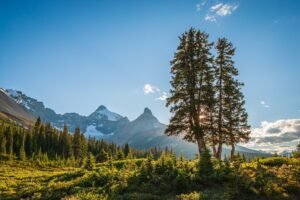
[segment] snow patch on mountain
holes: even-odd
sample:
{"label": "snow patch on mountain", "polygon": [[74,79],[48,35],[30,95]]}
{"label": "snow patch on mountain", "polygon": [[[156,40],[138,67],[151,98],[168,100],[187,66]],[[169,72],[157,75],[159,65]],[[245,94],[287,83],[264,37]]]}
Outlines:
{"label": "snow patch on mountain", "polygon": [[85,134],[88,136],[96,137],[97,138],[101,138],[108,137],[114,135],[114,132],[113,132],[109,134],[105,134],[98,130],[97,129],[95,125],[88,125],[86,129]]}
{"label": "snow patch on mountain", "polygon": [[6,90],[8,94],[12,97],[14,97],[18,96],[18,91],[16,90],[10,89],[8,89]]}
{"label": "snow patch on mountain", "polygon": [[86,135],[91,136],[104,136],[104,134],[100,131],[97,130],[95,125],[91,125],[87,126],[85,133]]}

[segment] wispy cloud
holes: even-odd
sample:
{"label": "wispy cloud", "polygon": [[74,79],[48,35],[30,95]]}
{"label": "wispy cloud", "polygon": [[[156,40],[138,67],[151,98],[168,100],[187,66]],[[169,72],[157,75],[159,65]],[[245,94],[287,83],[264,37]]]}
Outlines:
{"label": "wispy cloud", "polygon": [[207,0],[204,0],[200,3],[196,4],[196,9],[197,11],[201,11],[205,6],[207,4]]}
{"label": "wispy cloud", "polygon": [[216,17],[213,15],[206,14],[205,19],[206,21],[215,22],[216,22]]}
{"label": "wispy cloud", "polygon": [[155,100],[164,101],[167,99],[168,95],[168,93],[164,91],[160,91],[162,90],[160,88],[149,83],[148,83],[143,86],[143,91],[144,95],[148,95],[150,94],[157,96],[153,99]]}
{"label": "wispy cloud", "polygon": [[161,96],[155,99],[158,100],[165,101],[167,98],[168,97],[166,92],[162,92]]}
{"label": "wispy cloud", "polygon": [[157,92],[161,91],[160,90],[159,88],[148,83],[144,85],[143,90],[145,95]]}
{"label": "wispy cloud", "polygon": [[238,4],[227,4],[219,3],[217,4],[216,4],[212,6],[211,6],[210,10],[211,12],[216,14],[217,15],[222,17],[230,15],[238,8]]}
{"label": "wispy cloud", "polygon": [[216,22],[218,17],[223,17],[231,15],[232,13],[238,9],[239,5],[238,3],[224,3],[220,2],[212,3],[205,0],[204,0],[200,3],[196,4],[196,10],[199,11],[206,10],[205,13],[204,19],[207,21],[212,22]]}
{"label": "wispy cloud", "polygon": [[263,100],[259,103],[265,108],[270,108],[270,105],[269,105],[264,101]]}
{"label": "wispy cloud", "polygon": [[271,122],[263,121],[260,128],[254,128],[251,132],[251,141],[244,145],[245,146],[251,148],[265,151],[274,152],[290,151],[294,150],[300,138],[300,119],[284,119]]}

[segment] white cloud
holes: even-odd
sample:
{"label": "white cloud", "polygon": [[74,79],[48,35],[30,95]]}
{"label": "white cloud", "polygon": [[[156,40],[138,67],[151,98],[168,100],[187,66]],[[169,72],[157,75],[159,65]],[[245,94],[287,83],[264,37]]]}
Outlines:
{"label": "white cloud", "polygon": [[149,94],[157,92],[161,91],[160,90],[159,88],[154,86],[150,84],[145,84],[143,88],[144,94]]}
{"label": "white cloud", "polygon": [[231,14],[238,8],[238,4],[227,4],[219,3],[215,5],[210,8],[211,12],[215,13],[215,14],[224,17],[222,16],[227,16]]}
{"label": "white cloud", "polygon": [[264,121],[261,123],[261,127],[252,129],[251,134],[251,140],[247,143],[243,145],[249,148],[266,151],[274,153],[277,152],[279,153],[285,151],[290,151],[294,150],[300,139],[300,119],[288,119],[284,120],[278,120],[274,122],[270,122]]}
{"label": "white cloud", "polygon": [[216,22],[216,17],[213,15],[206,14],[205,19],[206,21],[215,22]]}
{"label": "white cloud", "polygon": [[154,94],[158,97],[153,100],[156,100],[164,101],[166,100],[168,96],[167,92],[161,91],[159,88],[148,83],[144,85],[143,90],[143,91],[145,95]]}
{"label": "white cloud", "polygon": [[[222,17],[231,15],[239,6],[237,3],[219,3],[212,5],[207,12],[204,18],[206,21],[215,22],[217,21],[217,17]],[[196,4],[199,6],[196,6],[198,11],[202,8],[201,5]]]}
{"label": "white cloud", "polygon": [[158,100],[165,101],[167,98],[168,97],[166,92],[163,92],[161,96],[155,99],[156,100]]}
{"label": "white cloud", "polygon": [[265,108],[270,108],[270,104],[269,106],[265,101],[261,101],[260,104]]}
{"label": "white cloud", "polygon": [[212,11],[213,11],[217,10],[221,8],[223,4],[221,3],[219,3],[215,5],[210,8]]}

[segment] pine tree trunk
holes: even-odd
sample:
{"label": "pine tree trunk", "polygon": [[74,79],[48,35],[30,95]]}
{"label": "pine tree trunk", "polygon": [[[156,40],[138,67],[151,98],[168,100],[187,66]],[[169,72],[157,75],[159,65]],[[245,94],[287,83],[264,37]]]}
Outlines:
{"label": "pine tree trunk", "polygon": [[198,149],[200,157],[202,154],[203,156],[204,151],[206,150],[206,146],[203,138],[199,138],[197,141],[198,145]]}
{"label": "pine tree trunk", "polygon": [[[222,149],[223,138],[222,135],[222,124],[223,106],[223,97],[222,88],[223,90],[222,82],[223,78],[222,74],[223,72],[222,67],[222,63],[220,66],[219,88],[219,93],[220,91],[219,98],[219,105],[218,122],[218,143],[217,157],[215,158],[220,159],[221,159]],[[223,63],[223,61],[220,62]]]}
{"label": "pine tree trunk", "polygon": [[231,161],[234,161],[235,147],[235,145],[233,144],[231,144],[232,149],[231,150],[231,159],[230,157]]}
{"label": "pine tree trunk", "polygon": [[216,157],[217,156],[217,152],[216,147],[214,144],[212,147],[213,153],[213,157]]}
{"label": "pine tree trunk", "polygon": [[217,155],[216,153],[216,158],[220,160],[222,155],[222,142],[219,142],[218,146]]}

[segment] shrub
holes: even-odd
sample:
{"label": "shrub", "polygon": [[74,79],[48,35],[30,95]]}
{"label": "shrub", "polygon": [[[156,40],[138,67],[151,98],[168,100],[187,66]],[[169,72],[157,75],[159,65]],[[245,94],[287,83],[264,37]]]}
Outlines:
{"label": "shrub", "polygon": [[197,192],[193,192],[188,194],[183,194],[177,195],[177,199],[180,200],[199,200],[200,198],[200,194]]}
{"label": "shrub", "polygon": [[288,158],[282,157],[270,157],[272,158],[268,158],[262,159],[261,158],[260,163],[267,166],[282,166],[284,164],[288,164]]}
{"label": "shrub", "polygon": [[95,168],[95,160],[93,154],[90,152],[88,155],[87,161],[86,162],[84,168],[88,170],[93,170],[91,169]]}
{"label": "shrub", "polygon": [[203,154],[203,155],[200,156],[199,171],[201,177],[205,176],[206,177],[212,173],[213,171],[213,165],[211,159],[211,157],[209,149],[206,149]]}

